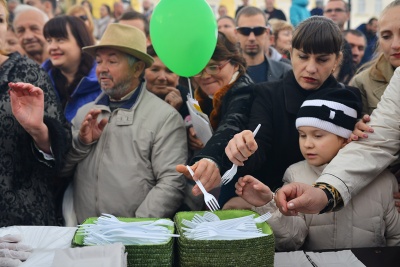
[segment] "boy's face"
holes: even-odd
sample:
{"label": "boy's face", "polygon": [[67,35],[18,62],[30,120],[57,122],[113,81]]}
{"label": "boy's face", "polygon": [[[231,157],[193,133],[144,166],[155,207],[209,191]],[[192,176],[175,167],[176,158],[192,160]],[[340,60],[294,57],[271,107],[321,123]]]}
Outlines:
{"label": "boy's face", "polygon": [[336,155],[340,149],[346,145],[347,141],[345,138],[341,137],[329,132],[314,127],[308,126],[302,126],[298,128],[299,134],[299,143],[302,155],[307,161],[311,165],[316,166],[320,166],[324,164],[329,163]]}

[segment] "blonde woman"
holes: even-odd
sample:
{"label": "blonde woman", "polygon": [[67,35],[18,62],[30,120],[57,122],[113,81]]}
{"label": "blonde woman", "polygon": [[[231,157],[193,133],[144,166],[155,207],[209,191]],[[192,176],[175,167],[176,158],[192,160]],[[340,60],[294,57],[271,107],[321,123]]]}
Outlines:
{"label": "blonde woman", "polygon": [[96,34],[97,32],[96,26],[93,20],[93,18],[89,10],[83,6],[81,5],[74,5],[70,7],[67,12],[67,15],[78,17],[83,20],[88,29],[88,31],[92,34],[93,38]]}
{"label": "blonde woman", "polygon": [[269,23],[271,26],[271,45],[285,58],[289,58],[290,56],[290,52],[292,45],[292,41],[294,28],[291,24],[286,21],[277,19],[271,19],[270,18]]}
{"label": "blonde woman", "polygon": [[350,83],[351,86],[354,86],[360,89],[362,95],[363,107],[363,113],[369,115],[377,106],[389,82],[393,75],[395,68],[400,67],[400,18],[398,15],[400,11],[400,0],[397,0],[390,3],[382,12],[378,20],[378,53],[375,59],[367,65],[368,67],[355,76]]}

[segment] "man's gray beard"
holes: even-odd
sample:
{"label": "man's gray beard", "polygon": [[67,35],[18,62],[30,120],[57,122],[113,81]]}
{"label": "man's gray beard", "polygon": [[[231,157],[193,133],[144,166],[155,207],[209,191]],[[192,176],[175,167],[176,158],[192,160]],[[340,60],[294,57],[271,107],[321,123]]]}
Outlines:
{"label": "man's gray beard", "polygon": [[111,99],[115,99],[117,100],[123,97],[129,93],[128,90],[129,90],[132,83],[132,75],[129,75],[126,79],[117,84],[112,88],[107,89],[101,88]]}

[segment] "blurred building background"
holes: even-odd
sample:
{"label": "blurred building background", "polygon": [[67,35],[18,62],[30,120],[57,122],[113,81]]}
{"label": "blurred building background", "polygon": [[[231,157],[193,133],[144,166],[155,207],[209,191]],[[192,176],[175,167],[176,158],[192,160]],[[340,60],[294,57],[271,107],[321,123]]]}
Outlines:
{"label": "blurred building background", "polygon": [[[350,27],[355,28],[362,23],[364,23],[374,16],[379,16],[380,11],[388,4],[393,1],[389,0],[349,0],[347,1],[351,6],[351,14]],[[210,5],[217,17],[217,10],[219,5],[224,5],[227,7],[229,15],[234,16],[237,6],[242,5],[242,0],[206,0]],[[94,16],[99,17],[99,8],[104,2],[112,7],[115,0],[90,0],[93,6]],[[290,0],[276,0],[275,3],[276,8],[282,9],[286,16],[289,17],[289,11],[292,1]],[[142,10],[141,6],[142,0],[122,0],[126,5],[130,5],[135,10],[140,11]],[[65,8],[73,4],[82,2],[79,0],[59,0],[59,3]],[[265,7],[265,0],[249,0],[250,5],[256,6],[262,9]],[[315,7],[315,0],[309,0],[309,8],[310,10]],[[154,0],[153,0],[155,6],[160,0]],[[162,1],[169,1],[167,0],[161,0]],[[327,2],[327,0],[323,2]]]}

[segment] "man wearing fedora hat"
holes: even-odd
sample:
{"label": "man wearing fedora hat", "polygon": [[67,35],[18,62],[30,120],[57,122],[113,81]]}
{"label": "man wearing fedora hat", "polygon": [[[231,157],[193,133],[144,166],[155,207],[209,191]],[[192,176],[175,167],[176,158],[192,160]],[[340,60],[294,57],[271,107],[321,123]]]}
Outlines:
{"label": "man wearing fedora hat", "polygon": [[69,153],[64,171],[65,176],[74,172],[73,193],[74,207],[78,224],[88,217],[98,216],[102,213],[108,213],[123,217],[172,217],[182,202],[185,179],[175,171],[175,165],[186,161],[187,150],[185,126],[181,117],[175,109],[148,91],[142,77],[143,70],[153,64],[153,58],[146,53],[146,36],[138,29],[129,25],[110,24],[104,34],[98,45],[84,47],[83,50],[95,56],[97,63],[96,73],[103,92],[96,100],[80,108],[72,123],[73,137],[73,147]]}

